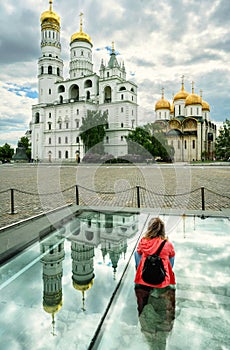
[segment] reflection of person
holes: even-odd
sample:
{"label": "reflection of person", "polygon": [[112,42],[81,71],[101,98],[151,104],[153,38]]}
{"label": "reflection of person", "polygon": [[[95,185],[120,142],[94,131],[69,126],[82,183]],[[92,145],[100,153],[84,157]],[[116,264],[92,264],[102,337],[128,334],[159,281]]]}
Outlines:
{"label": "reflection of person", "polygon": [[[174,262],[175,252],[173,244],[168,240],[165,234],[165,226],[163,222],[160,218],[153,218],[149,221],[147,230],[138,245],[137,250],[135,253],[136,271],[135,282],[135,292],[137,300],[138,312],[142,330],[150,341],[149,337],[153,340],[158,343],[160,349],[164,349],[167,335],[172,328],[175,312],[175,277],[172,269]],[[166,273],[165,281],[158,285],[151,285],[143,281],[141,276],[144,263],[147,256],[155,253],[164,239],[166,242],[160,254]]]}

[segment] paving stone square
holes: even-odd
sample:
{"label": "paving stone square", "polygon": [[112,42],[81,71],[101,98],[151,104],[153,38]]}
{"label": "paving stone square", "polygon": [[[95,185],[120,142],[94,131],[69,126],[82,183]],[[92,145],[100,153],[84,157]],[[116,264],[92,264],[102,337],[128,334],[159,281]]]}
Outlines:
{"label": "paving stone square", "polygon": [[[140,208],[166,208],[186,210],[202,210],[201,187],[204,187],[205,210],[220,211],[230,208],[230,167],[221,165],[210,166],[206,165],[193,166],[183,163],[157,164],[147,165],[143,164],[129,165],[90,165],[82,164],[78,166],[72,165],[52,165],[43,164],[39,165],[29,164],[8,164],[0,166],[1,183],[0,187],[1,213],[0,226],[2,227],[18,221],[53,209],[67,204],[76,203],[76,184],[78,192],[79,205],[84,206],[129,207],[138,207],[138,190]],[[14,189],[14,213],[12,216],[11,197],[10,189]]]}

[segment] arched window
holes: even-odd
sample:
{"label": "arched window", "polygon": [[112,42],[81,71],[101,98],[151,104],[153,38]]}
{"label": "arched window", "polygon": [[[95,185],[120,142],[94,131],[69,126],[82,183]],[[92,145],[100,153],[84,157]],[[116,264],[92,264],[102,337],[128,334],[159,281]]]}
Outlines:
{"label": "arched window", "polygon": [[134,92],[134,89],[132,88],[129,90],[132,92]]}
{"label": "arched window", "polygon": [[59,98],[61,105],[63,102],[63,96],[60,96]]}
{"label": "arched window", "polygon": [[80,141],[79,137],[76,137],[76,143],[79,143]]}
{"label": "arched window", "polygon": [[52,74],[52,66],[48,66],[48,74]]}
{"label": "arched window", "polygon": [[72,99],[77,100],[78,102],[79,98],[79,86],[75,84],[71,86],[69,90],[69,98]]}
{"label": "arched window", "polygon": [[187,141],[185,139],[184,144],[184,148],[187,149]]}
{"label": "arched window", "polygon": [[68,144],[68,137],[65,137],[65,143]]}
{"label": "arched window", "polygon": [[84,88],[88,88],[92,87],[92,82],[89,78],[88,80],[86,80],[84,84]]}
{"label": "arched window", "polygon": [[60,76],[60,70],[58,66],[57,69],[57,75]]}
{"label": "arched window", "polygon": [[119,89],[119,91],[123,91],[127,89],[123,86]]}
{"label": "arched window", "polygon": [[123,122],[122,124],[121,122],[121,128],[125,127],[124,126]]}
{"label": "arched window", "polygon": [[41,66],[41,74],[44,74],[44,68],[45,67]]}
{"label": "arched window", "polygon": [[106,103],[110,103],[112,100],[112,93],[111,88],[110,86],[106,86],[104,90],[104,102]]}
{"label": "arched window", "polygon": [[58,88],[58,93],[62,93],[65,92],[65,88],[64,85],[60,85]]}
{"label": "arched window", "polygon": [[65,158],[68,159],[68,151],[65,151]]}
{"label": "arched window", "polygon": [[61,151],[58,151],[58,158],[61,159]]}
{"label": "arched window", "polygon": [[121,94],[121,100],[125,99],[124,98],[124,94]]}
{"label": "arched window", "polygon": [[61,144],[61,137],[58,137],[58,144]]}

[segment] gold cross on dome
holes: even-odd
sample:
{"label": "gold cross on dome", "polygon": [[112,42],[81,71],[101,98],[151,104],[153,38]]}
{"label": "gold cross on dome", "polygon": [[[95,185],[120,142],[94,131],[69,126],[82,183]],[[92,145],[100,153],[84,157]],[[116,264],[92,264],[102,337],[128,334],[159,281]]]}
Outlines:
{"label": "gold cross on dome", "polygon": [[82,32],[82,23],[83,19],[82,21],[83,14],[82,11],[79,16],[80,16],[80,32]]}

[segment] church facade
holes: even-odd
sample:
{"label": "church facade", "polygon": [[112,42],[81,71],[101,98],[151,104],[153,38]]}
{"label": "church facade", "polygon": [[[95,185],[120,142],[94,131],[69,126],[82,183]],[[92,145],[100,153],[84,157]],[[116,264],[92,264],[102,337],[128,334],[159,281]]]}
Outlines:
{"label": "church facade", "polygon": [[128,149],[125,136],[137,126],[137,87],[133,82],[126,80],[126,72],[124,63],[119,63],[113,44],[108,64],[101,62],[99,74],[95,73],[93,67],[92,49],[93,45],[90,36],[83,31],[82,16],[80,16],[80,30],[71,36],[70,46],[69,76],[66,80],[63,76],[63,61],[61,57],[60,17],[52,10],[52,1],[49,1],[50,5],[49,10],[41,13],[41,56],[38,61],[38,104],[32,106],[32,120],[30,124],[32,151],[32,158],[36,160],[51,161],[75,160],[79,157],[84,157],[85,149],[80,137],[81,119],[87,117],[87,111],[98,113],[108,112],[108,123],[104,143],[105,152],[114,156],[128,154]]}
{"label": "church facade", "polygon": [[[137,85],[126,79],[126,70],[123,62],[119,64],[113,43],[108,63],[101,62],[98,75],[94,70],[92,51],[93,44],[90,36],[83,31],[82,14],[80,16],[80,29],[70,37],[70,45],[69,76],[64,79],[63,74],[64,65],[61,55],[61,41],[60,18],[52,9],[52,0],[49,0],[49,9],[41,14],[41,55],[38,61],[38,103],[32,106],[32,119],[30,125],[30,132],[32,159],[52,162],[71,161],[77,161],[85,155],[85,147],[80,136],[80,128],[83,120],[90,111],[96,114],[106,112],[108,116],[108,122],[105,136],[103,141],[105,153],[115,157],[128,155],[128,146],[125,137],[138,126]],[[161,98],[155,105],[155,122],[153,116],[152,121],[159,126],[166,136],[168,143],[174,147],[173,161],[198,161],[202,159],[213,159],[216,136],[216,126],[210,121],[210,105],[194,92],[194,85],[191,93],[185,92],[183,77],[181,90],[174,97],[171,103],[164,98],[164,91]]]}
{"label": "church facade", "polygon": [[173,160],[177,162],[183,162],[198,161],[208,159],[213,160],[215,154],[216,126],[210,119],[210,106],[202,97],[202,90],[200,95],[195,94],[194,89],[194,83],[192,83],[192,92],[188,93],[184,88],[184,77],[182,77],[182,83],[181,90],[173,97],[173,101],[171,103],[164,98],[164,89],[162,92],[162,97],[155,105],[155,111],[156,117],[155,122],[165,134],[169,145],[173,146],[174,151]]}

